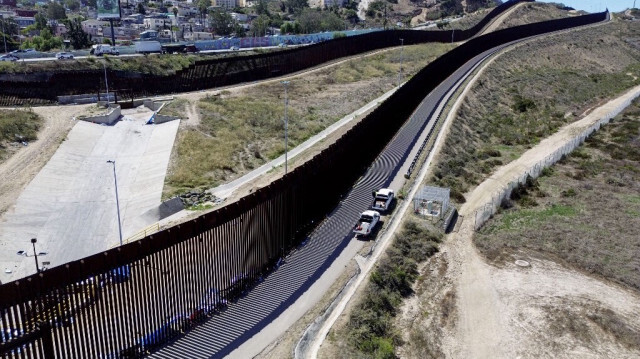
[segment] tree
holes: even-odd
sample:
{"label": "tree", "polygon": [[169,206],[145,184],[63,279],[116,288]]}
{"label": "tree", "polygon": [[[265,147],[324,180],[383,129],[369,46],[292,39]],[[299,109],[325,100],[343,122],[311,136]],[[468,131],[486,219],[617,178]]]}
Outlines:
{"label": "tree", "polygon": [[176,23],[177,23],[178,13],[179,11],[177,7],[173,7],[172,11],[173,9],[174,18],[176,19]]}
{"label": "tree", "polygon": [[266,15],[263,14],[254,19],[251,24],[251,28],[250,32],[252,36],[257,37],[266,35],[266,32],[269,25],[270,18]]}
{"label": "tree", "polygon": [[67,8],[72,11],[76,11],[80,9],[80,4],[78,0],[64,0],[64,3]]}
{"label": "tree", "polygon": [[87,5],[93,8],[97,8],[97,0],[87,0]]}
{"label": "tree", "polygon": [[198,8],[201,16],[201,21],[203,20],[203,16],[207,13],[208,8],[212,6],[211,0],[198,0],[197,5]]}
{"label": "tree", "polygon": [[289,13],[298,13],[304,9],[309,8],[308,1],[306,0],[285,0],[285,4],[287,8]]}
{"label": "tree", "polygon": [[47,18],[53,20],[60,20],[66,18],[66,14],[65,10],[63,6],[56,2],[50,2],[49,4],[48,2],[47,13]]}
{"label": "tree", "polygon": [[138,13],[144,15],[146,14],[146,10],[144,4],[142,3],[138,3],[137,8]]}
{"label": "tree", "polygon": [[46,28],[47,28],[47,20],[45,16],[40,13],[39,13],[35,15],[35,26],[37,30],[42,30]]}
{"label": "tree", "polygon": [[265,0],[258,0],[258,4],[256,7],[256,11],[258,15],[264,14],[269,15],[269,11],[267,7],[267,1]]}
{"label": "tree", "polygon": [[48,28],[40,30],[40,35],[34,37],[30,39],[23,42],[21,47],[24,49],[30,48],[34,48],[39,51],[48,51],[52,49],[57,49],[62,48],[63,43],[61,38],[53,36],[51,32]]}
{"label": "tree", "polygon": [[4,45],[6,42],[7,52],[18,48],[19,44],[13,40],[13,35],[19,35],[19,27],[15,21],[11,18],[0,18],[0,46],[3,46],[1,50],[4,50]]}
{"label": "tree", "polygon": [[91,40],[89,35],[82,29],[81,20],[80,18],[74,18],[74,19],[67,21],[66,25],[68,30],[67,31],[67,35],[70,41],[71,45],[74,49],[79,49],[88,48],[91,44]]}
{"label": "tree", "polygon": [[229,35],[234,32],[236,25],[235,21],[231,15],[227,12],[223,10],[216,8],[209,12],[210,25],[212,28],[214,33],[218,35],[225,36]]}

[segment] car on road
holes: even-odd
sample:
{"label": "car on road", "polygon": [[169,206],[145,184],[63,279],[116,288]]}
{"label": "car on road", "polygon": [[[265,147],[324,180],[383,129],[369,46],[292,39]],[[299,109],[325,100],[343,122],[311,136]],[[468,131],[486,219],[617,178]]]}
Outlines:
{"label": "car on road", "polygon": [[238,51],[239,49],[239,47],[237,46],[232,46],[230,49],[233,51]]}
{"label": "car on road", "polygon": [[277,46],[281,48],[286,48],[288,45],[285,43],[281,43]]}
{"label": "car on road", "polygon": [[383,188],[372,193],[374,198],[373,202],[372,209],[381,212],[385,212],[389,210],[394,199],[394,191],[388,188]]}
{"label": "car on road", "polygon": [[362,213],[360,218],[354,228],[353,232],[355,233],[356,237],[360,236],[365,237],[371,234],[377,225],[380,221],[380,213],[376,211],[371,210],[367,210]]}
{"label": "car on road", "polygon": [[56,53],[56,58],[60,60],[67,59],[72,59],[74,58],[73,54],[72,54],[68,52],[60,52]]}
{"label": "car on road", "polygon": [[16,56],[11,54],[6,54],[1,56],[0,57],[0,61],[7,61],[14,62],[19,60],[20,59]]}

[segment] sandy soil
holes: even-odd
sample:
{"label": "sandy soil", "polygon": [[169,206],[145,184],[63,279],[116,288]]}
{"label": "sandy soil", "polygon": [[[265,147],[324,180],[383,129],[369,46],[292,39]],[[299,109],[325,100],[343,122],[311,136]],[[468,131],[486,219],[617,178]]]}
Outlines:
{"label": "sandy soil", "polygon": [[[460,210],[463,219],[458,231],[449,236],[435,262],[442,261],[448,263],[440,288],[423,296],[425,300],[443,299],[448,291],[455,294],[455,307],[444,315],[442,306],[431,306],[436,312],[434,316],[444,318],[454,312],[457,317],[454,324],[438,331],[422,332],[422,342],[436,345],[428,356],[437,357],[442,356],[458,358],[569,357],[628,358],[640,356],[640,297],[638,293],[598,278],[594,278],[546,259],[513,256],[513,261],[524,260],[529,264],[524,267],[511,264],[501,268],[489,265],[478,253],[472,242],[474,231],[474,213],[511,179],[547,156],[578,133],[578,129],[585,128],[615,107],[612,101],[595,109],[586,117],[575,123],[568,125],[527,152],[518,159],[500,168],[488,179],[466,196],[467,201]],[[416,320],[425,309],[424,300],[414,300],[405,303],[399,321],[408,327],[404,340],[415,337],[421,326],[433,326],[433,318]],[[403,357],[423,357],[424,348],[412,342],[399,350]],[[624,94],[621,98],[639,92],[640,86]],[[430,271],[434,270],[432,266],[426,266]]]}
{"label": "sandy soil", "polygon": [[76,122],[74,117],[87,112],[88,107],[93,105],[78,105],[74,106],[51,106],[35,107],[31,109],[45,120],[38,134],[38,139],[17,151],[4,162],[0,164],[0,201],[0,214],[4,213],[13,206],[22,191],[49,160]]}

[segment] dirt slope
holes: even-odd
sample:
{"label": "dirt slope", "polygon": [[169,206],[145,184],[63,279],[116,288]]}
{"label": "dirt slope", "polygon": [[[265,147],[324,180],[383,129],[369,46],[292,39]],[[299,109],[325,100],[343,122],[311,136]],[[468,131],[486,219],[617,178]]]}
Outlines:
{"label": "dirt slope", "polygon": [[[550,357],[602,357],[630,358],[640,356],[640,317],[636,314],[640,308],[640,295],[630,290],[564,267],[551,261],[527,258],[528,265],[523,267],[510,263],[500,267],[491,266],[480,256],[473,244],[475,210],[483,206],[491,197],[517,174],[523,173],[572,138],[578,131],[610,111],[614,106],[609,103],[596,109],[585,118],[562,129],[507,165],[503,166],[466,196],[468,200],[459,211],[463,219],[459,231],[449,237],[441,253],[435,261],[436,266],[448,263],[440,276],[443,284],[434,292],[420,290],[420,282],[416,291],[423,296],[403,309],[399,323],[406,326],[406,345],[399,350],[403,357],[425,357],[425,345],[432,345],[429,357],[477,358]],[[453,309],[446,309],[442,306],[428,304],[434,300],[442,300],[447,292],[454,293],[455,305]],[[429,316],[438,318],[446,324],[451,312],[458,317],[436,331],[423,330],[422,326],[433,327],[439,324]],[[639,85],[621,97],[640,92]],[[427,306],[435,313],[424,316]],[[429,279],[429,272],[424,272],[423,276]]]}

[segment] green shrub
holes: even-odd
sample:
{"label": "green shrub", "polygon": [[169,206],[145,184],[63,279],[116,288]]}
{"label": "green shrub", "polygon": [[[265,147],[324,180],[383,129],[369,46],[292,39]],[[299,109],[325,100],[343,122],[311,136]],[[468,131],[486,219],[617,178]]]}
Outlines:
{"label": "green shrub", "polygon": [[441,236],[429,232],[415,222],[407,222],[404,226],[402,232],[397,235],[391,247],[387,250],[386,257],[382,259],[376,269],[371,273],[370,282],[360,303],[350,314],[350,320],[347,328],[350,346],[369,357],[378,358],[395,358],[394,347],[400,342],[400,338],[393,332],[392,322],[398,307],[401,303],[403,298],[409,296],[413,293],[412,286],[417,278],[417,263],[426,259],[438,251],[437,245],[441,240]]}

